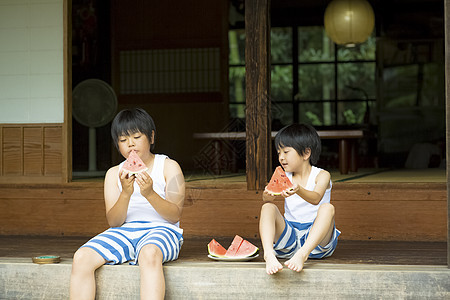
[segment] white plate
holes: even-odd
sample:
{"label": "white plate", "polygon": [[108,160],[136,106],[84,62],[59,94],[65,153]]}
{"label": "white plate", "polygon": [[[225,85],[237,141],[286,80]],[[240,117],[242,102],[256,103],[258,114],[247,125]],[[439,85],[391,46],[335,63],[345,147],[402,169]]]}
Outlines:
{"label": "white plate", "polygon": [[214,260],[220,261],[237,262],[241,262],[253,260],[253,259],[258,257],[260,255],[258,254],[248,257],[242,257],[238,258],[226,257],[219,257],[213,256],[209,254],[208,257]]}

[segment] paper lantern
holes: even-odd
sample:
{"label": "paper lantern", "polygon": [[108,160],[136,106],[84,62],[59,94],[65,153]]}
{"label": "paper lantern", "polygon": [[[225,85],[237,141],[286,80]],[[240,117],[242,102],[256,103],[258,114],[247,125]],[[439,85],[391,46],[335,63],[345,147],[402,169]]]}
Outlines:
{"label": "paper lantern", "polygon": [[373,10],[370,4],[365,0],[334,0],[326,7],[324,18],[324,24],[326,33],[336,44],[349,46],[353,46],[358,43],[364,43],[373,31],[375,19]]}

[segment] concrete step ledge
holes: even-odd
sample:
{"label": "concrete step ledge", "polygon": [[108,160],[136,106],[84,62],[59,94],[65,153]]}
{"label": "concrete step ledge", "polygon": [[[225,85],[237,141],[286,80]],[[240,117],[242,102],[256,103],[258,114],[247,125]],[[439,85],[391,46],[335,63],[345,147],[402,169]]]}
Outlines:
{"label": "concrete step ledge", "polygon": [[[445,266],[380,265],[354,264],[330,264],[312,260],[307,262],[304,270],[300,274],[287,269],[273,276],[266,275],[264,263],[243,262],[239,263],[221,262],[190,262],[182,261],[167,263],[164,268],[166,280],[166,299],[316,299],[325,297],[335,299],[450,299],[450,270]],[[0,258],[0,299],[68,299],[69,281],[72,261],[67,259],[58,264],[37,265],[32,263],[31,259],[17,258]],[[139,267],[121,264],[120,266],[103,266],[96,272],[97,280],[97,299],[139,299]]]}

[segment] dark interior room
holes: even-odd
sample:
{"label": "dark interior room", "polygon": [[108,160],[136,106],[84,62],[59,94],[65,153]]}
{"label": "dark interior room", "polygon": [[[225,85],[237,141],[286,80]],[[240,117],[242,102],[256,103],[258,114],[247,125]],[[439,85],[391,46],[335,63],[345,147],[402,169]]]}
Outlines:
{"label": "dark interior room", "polygon": [[[376,25],[365,42],[351,46],[335,44],[327,35],[324,26],[324,14],[329,1],[272,1],[270,10],[271,42],[271,130],[277,130],[288,124],[302,122],[311,124],[320,130],[333,129],[364,129],[365,137],[357,141],[359,168],[438,168],[443,166],[445,154],[444,73],[444,26],[443,3],[438,0],[371,0]],[[72,4],[72,63],[73,89],[84,80],[99,79],[112,86],[117,98],[117,110],[125,107],[138,106],[145,108],[154,117],[158,131],[157,152],[165,153],[179,160],[185,172],[202,172],[205,167],[197,162],[209,141],[191,138],[195,132],[245,131],[245,42],[244,1],[172,1],[161,3],[150,1],[136,1],[131,5],[125,1],[74,0]],[[73,118],[73,172],[83,174],[89,167],[89,125]],[[109,130],[110,122],[96,127],[96,169],[102,173],[121,159],[111,144]],[[338,167],[338,142],[332,139],[324,139],[320,166],[333,169]],[[245,170],[245,141],[233,141],[226,144],[234,154],[234,171]],[[276,156],[272,155],[272,164],[276,166]],[[150,56],[156,69],[151,70]],[[210,68],[197,72],[195,68]]]}

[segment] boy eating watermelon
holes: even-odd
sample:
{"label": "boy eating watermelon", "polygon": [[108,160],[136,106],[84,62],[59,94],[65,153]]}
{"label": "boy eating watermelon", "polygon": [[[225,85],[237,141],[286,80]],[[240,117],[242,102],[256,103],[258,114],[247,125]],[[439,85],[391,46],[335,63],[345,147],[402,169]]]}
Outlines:
{"label": "boy eating watermelon", "polygon": [[119,264],[129,261],[131,265],[139,263],[140,275],[140,294],[142,299],[163,299],[165,294],[165,282],[162,263],[177,259],[183,241],[182,230],[179,226],[185,195],[185,187],[184,176],[178,163],[164,155],[152,153],[154,147],[156,129],[152,118],[142,109],[129,109],[119,112],[112,123],[111,132],[114,143],[121,154],[127,160],[116,166],[109,169],[105,177],[104,190],[106,217],[110,228],[90,240],[75,252],[73,261],[70,285],[70,299],[95,299],[95,270],[104,264]]}
{"label": "boy eating watermelon", "polygon": [[[275,138],[275,146],[277,150],[280,163],[284,170],[277,170],[268,186],[263,193],[263,199],[264,203],[261,210],[259,229],[266,263],[266,272],[270,275],[281,271],[283,267],[277,258],[284,258],[289,259],[283,264],[290,269],[299,272],[303,269],[305,261],[309,258],[323,258],[332,255],[337,245],[337,239],[340,233],[335,226],[334,216],[335,212],[334,207],[330,202],[330,197],[332,185],[329,172],[314,166],[317,162],[321,151],[321,142],[316,130],[311,126],[304,124],[293,124],[280,129]],[[284,197],[285,212],[283,216],[273,201],[278,196]],[[274,192],[276,185],[281,185],[286,188],[281,191]],[[279,172],[283,172],[291,184],[284,182],[284,176]]]}

